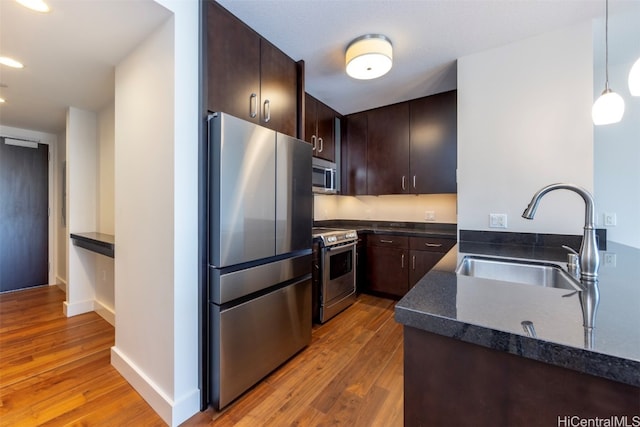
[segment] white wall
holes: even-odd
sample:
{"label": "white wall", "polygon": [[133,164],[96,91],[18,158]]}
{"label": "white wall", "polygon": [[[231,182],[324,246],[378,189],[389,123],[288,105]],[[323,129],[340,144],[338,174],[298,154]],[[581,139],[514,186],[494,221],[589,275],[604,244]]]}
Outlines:
{"label": "white wall", "polygon": [[115,124],[115,219],[116,241],[115,273],[117,314],[116,321],[116,342],[112,350],[112,363],[169,425],[177,425],[199,410],[198,366],[198,198],[198,128],[200,123],[198,78],[199,62],[199,3],[163,0],[161,4],[173,12],[174,16],[153,33],[116,67]]}
{"label": "white wall", "polygon": [[593,129],[590,114],[593,97],[593,65],[591,23],[578,25],[458,59],[458,229],[488,230],[488,216],[491,212],[508,214],[508,229],[493,229],[503,231],[581,234],[584,223],[584,203],[576,194],[565,191],[556,191],[545,196],[533,221],[524,220],[521,215],[536,190],[553,182],[571,182],[593,192]]}
{"label": "white wall", "polygon": [[[115,145],[114,141],[115,121],[114,103],[110,103],[98,113],[98,134],[96,183],[97,205],[96,212],[97,232],[113,235],[115,234],[114,217],[114,152]],[[95,276],[93,281],[95,288],[95,310],[104,318],[115,326],[115,306],[114,259],[96,253],[95,258]]]}
{"label": "white wall", "polygon": [[[98,139],[97,124],[97,115],[93,112],[82,110],[71,106],[67,112],[66,132],[67,162],[67,196],[68,200],[67,221],[67,228],[69,233],[78,233],[95,231],[97,224],[97,213],[96,176]],[[64,311],[67,316],[72,316],[94,310],[95,289],[93,283],[95,279],[95,258],[96,254],[69,243],[68,247],[67,286],[67,298],[64,304]]]}
{"label": "white wall", "polygon": [[[615,54],[610,58],[609,75],[611,88],[625,99],[625,112],[623,118],[619,123],[595,127],[595,198],[598,220],[602,227],[607,228],[607,236],[609,240],[640,248],[640,190],[638,186],[640,180],[640,97],[632,97],[629,92],[627,81],[632,64],[640,57],[640,3],[636,3],[633,9],[622,14],[614,14],[610,16],[609,34],[610,52]],[[594,78],[594,97],[598,97],[604,88],[605,72],[601,51],[595,59]],[[604,39],[604,22],[598,21],[594,28],[594,46],[601,46]],[[617,226],[605,227],[603,219],[604,213],[615,213],[617,218]]]}
{"label": "white wall", "polygon": [[[413,222],[448,223],[456,224],[457,220],[457,199],[456,194],[435,194],[433,195],[396,195],[374,196],[356,196],[314,195],[314,220],[342,219],[347,220],[402,221]],[[425,221],[425,211],[432,211],[435,215],[435,221]]]}

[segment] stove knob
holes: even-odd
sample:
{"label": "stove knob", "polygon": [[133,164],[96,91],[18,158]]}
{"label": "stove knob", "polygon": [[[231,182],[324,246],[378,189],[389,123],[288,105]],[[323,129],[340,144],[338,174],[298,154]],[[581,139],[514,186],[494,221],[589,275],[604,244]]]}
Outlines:
{"label": "stove knob", "polygon": [[337,241],[337,237],[335,236],[331,236],[327,238],[328,242],[332,243]]}
{"label": "stove knob", "polygon": [[356,237],[355,233],[351,232],[349,233],[348,233],[344,236],[347,238],[354,238]]}

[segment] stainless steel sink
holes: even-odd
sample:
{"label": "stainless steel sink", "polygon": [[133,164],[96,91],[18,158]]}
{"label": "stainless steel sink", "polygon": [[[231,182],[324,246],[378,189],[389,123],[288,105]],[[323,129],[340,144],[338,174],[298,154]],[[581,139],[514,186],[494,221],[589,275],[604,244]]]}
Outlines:
{"label": "stainless steel sink", "polygon": [[582,290],[580,282],[559,266],[555,264],[542,262],[475,256],[468,255],[464,257],[457,268],[456,273],[467,276],[546,287],[558,288],[577,291]]}

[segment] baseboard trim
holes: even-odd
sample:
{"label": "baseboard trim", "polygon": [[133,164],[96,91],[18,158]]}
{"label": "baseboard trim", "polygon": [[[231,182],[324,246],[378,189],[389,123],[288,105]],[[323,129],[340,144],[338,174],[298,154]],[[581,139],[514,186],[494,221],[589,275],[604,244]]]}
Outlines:
{"label": "baseboard trim", "polygon": [[66,294],[67,292],[67,285],[66,280],[63,279],[58,276],[56,276],[56,280],[53,286],[57,286],[60,289]]}
{"label": "baseboard trim", "polygon": [[94,311],[94,300],[87,300],[83,301],[77,302],[69,304],[66,300],[63,304],[63,309],[64,313],[67,317],[71,317],[76,315],[83,314],[89,312]]}
{"label": "baseboard trim", "polygon": [[94,302],[95,312],[115,328],[115,311],[101,302],[96,300]]}
{"label": "baseboard trim", "polygon": [[175,401],[171,399],[137,366],[115,346],[111,348],[111,363],[118,371],[159,415],[165,422],[171,426],[177,426],[195,414],[199,411],[200,397],[199,389],[195,389],[183,397]]}

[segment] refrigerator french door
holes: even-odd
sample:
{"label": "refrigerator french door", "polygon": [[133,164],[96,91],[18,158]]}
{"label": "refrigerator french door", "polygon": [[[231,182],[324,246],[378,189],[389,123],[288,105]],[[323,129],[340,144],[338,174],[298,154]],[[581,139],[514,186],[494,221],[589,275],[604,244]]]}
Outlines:
{"label": "refrigerator french door", "polygon": [[212,113],[209,118],[209,147],[208,184],[209,262],[208,293],[209,303],[208,366],[211,403],[218,409],[224,407],[308,344],[311,338],[311,239],[312,217],[311,146],[307,143],[223,113]]}

